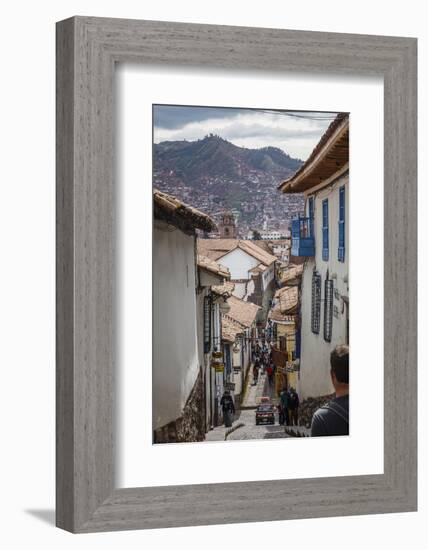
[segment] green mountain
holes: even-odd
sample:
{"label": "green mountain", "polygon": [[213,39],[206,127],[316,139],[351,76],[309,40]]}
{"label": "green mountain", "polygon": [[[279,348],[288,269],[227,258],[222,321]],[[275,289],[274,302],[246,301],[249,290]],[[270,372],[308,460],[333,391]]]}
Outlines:
{"label": "green mountain", "polygon": [[187,185],[193,185],[215,179],[234,181],[245,181],[250,177],[258,177],[269,176],[269,180],[278,179],[278,183],[292,174],[301,166],[302,161],[291,157],[279,148],[271,147],[256,149],[249,149],[237,146],[218,136],[212,134],[196,141],[166,141],[154,145],[154,171],[158,174],[169,174],[182,181]]}

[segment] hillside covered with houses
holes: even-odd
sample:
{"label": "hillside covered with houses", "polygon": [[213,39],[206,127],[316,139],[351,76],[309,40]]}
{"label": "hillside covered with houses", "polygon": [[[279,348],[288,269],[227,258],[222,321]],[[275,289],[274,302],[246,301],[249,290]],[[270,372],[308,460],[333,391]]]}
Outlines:
{"label": "hillside covered with houses", "polygon": [[293,174],[302,165],[302,161],[275,147],[269,147],[254,149],[239,147],[217,135],[210,134],[199,140],[193,141],[168,141],[153,144],[153,183],[155,188],[178,197],[209,215],[219,224],[223,211],[228,208],[232,208],[240,237],[246,238],[253,229],[281,232],[286,229],[292,216],[302,212],[304,203],[302,195],[281,195],[276,192],[277,184]]}

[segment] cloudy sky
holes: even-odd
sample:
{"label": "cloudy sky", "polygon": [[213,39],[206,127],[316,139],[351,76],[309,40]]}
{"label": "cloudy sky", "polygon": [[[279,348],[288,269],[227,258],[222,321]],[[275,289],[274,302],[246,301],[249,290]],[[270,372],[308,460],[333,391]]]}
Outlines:
{"label": "cloudy sky", "polygon": [[167,105],[155,105],[153,109],[154,117],[154,141],[157,143],[168,140],[181,140],[185,139],[191,141],[202,138],[211,132],[239,146],[250,148],[259,148],[269,146],[279,147],[291,156],[305,161],[336,114],[324,112],[284,111],[206,107],[173,106]]}

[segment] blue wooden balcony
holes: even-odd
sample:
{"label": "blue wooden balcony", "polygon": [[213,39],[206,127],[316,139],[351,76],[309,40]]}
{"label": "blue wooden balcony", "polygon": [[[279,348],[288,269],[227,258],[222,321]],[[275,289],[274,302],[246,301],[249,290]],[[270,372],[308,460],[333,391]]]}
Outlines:
{"label": "blue wooden balcony", "polygon": [[292,229],[291,227],[292,239],[291,254],[294,256],[311,257],[315,256],[315,245],[313,219],[308,217],[306,218],[300,218],[292,221]]}

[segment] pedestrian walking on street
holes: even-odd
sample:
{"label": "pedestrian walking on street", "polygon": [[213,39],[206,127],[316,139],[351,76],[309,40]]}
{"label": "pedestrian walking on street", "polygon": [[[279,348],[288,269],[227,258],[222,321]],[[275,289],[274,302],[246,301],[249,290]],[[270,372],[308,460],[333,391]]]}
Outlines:
{"label": "pedestrian walking on street", "polygon": [[260,358],[259,368],[260,368],[262,374],[264,374],[265,370],[264,355],[262,354]]}
{"label": "pedestrian walking on street", "polygon": [[[288,403],[288,394],[286,388],[283,388],[283,389],[280,394],[280,405],[281,405],[283,425],[289,425]],[[280,425],[281,423],[281,417],[280,419]]]}
{"label": "pedestrian walking on street", "polygon": [[257,360],[254,364],[253,369],[253,385],[257,385],[258,381],[259,369],[259,364]]}
{"label": "pedestrian walking on street", "polygon": [[266,370],[268,378],[269,386],[271,387],[273,386],[274,370],[271,364],[267,367],[267,369]]}
{"label": "pedestrian walking on street", "polygon": [[288,405],[289,421],[289,425],[298,426],[298,416],[299,402],[299,398],[297,393],[295,389],[291,387],[288,393]]}
{"label": "pedestrian walking on street", "polygon": [[256,360],[260,360],[260,347],[258,343],[257,343],[253,349],[252,352],[252,360],[253,364]]}
{"label": "pedestrian walking on street", "polygon": [[330,361],[331,368],[330,375],[335,391],[335,398],[325,405],[319,408],[313,415],[311,429],[311,436],[322,436],[349,435],[349,348],[346,344],[337,347],[331,352]]}
{"label": "pedestrian walking on street", "polygon": [[229,390],[226,390],[223,395],[221,399],[220,404],[222,408],[225,427],[231,427],[233,422],[235,411],[235,407],[234,402]]}
{"label": "pedestrian walking on street", "polygon": [[265,367],[267,367],[271,362],[270,355],[268,350],[266,350],[264,356],[265,363]]}

